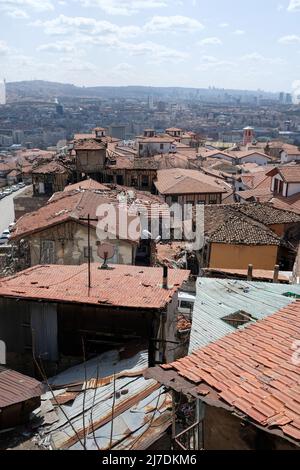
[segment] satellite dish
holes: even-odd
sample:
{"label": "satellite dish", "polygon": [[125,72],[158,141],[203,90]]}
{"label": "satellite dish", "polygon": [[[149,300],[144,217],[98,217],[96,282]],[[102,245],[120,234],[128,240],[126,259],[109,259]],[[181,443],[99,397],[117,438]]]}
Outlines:
{"label": "satellite dish", "polygon": [[115,254],[115,249],[114,245],[107,242],[105,242],[103,243],[98,245],[97,253],[100,258],[104,260],[104,262],[102,266],[101,265],[101,269],[106,269],[108,268],[107,261],[108,260],[113,258]]}

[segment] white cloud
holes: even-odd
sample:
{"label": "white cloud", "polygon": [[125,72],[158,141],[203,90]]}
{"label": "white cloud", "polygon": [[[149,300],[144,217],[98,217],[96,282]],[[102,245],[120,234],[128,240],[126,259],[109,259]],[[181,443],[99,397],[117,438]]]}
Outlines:
{"label": "white cloud", "polygon": [[7,55],[10,51],[10,49],[6,42],[2,40],[0,40],[0,56]]}
{"label": "white cloud", "polygon": [[73,43],[60,41],[57,42],[40,45],[37,49],[38,52],[63,53],[75,53],[77,50],[77,48]]}
{"label": "white cloud", "polygon": [[212,69],[219,70],[224,70],[226,69],[235,67],[236,64],[234,62],[216,58],[217,57],[211,56],[202,56],[199,65],[197,66],[197,70],[202,71],[207,71]]}
{"label": "white cloud", "polygon": [[222,45],[222,42],[220,38],[216,37],[207,37],[198,42],[197,44],[201,46],[214,45]]}
{"label": "white cloud", "polygon": [[296,44],[300,43],[300,36],[296,35],[286,35],[288,36],[284,36],[280,38],[279,38],[278,42],[282,44]]}
{"label": "white cloud", "polygon": [[54,36],[74,34],[86,35],[90,36],[102,34],[103,35],[110,34],[125,37],[135,36],[141,32],[141,28],[137,26],[119,26],[108,21],[85,17],[70,17],[62,14],[53,20],[43,21],[39,20],[31,24],[34,26],[42,27],[47,35],[52,35]]}
{"label": "white cloud", "polygon": [[106,13],[112,15],[120,15],[127,16],[138,13],[139,11],[152,9],[157,8],[168,7],[168,0],[77,0],[85,7],[98,7]]}
{"label": "white cloud", "polygon": [[0,12],[2,12],[6,15],[14,19],[25,19],[29,18],[31,12],[33,11],[38,12],[42,12],[54,10],[54,6],[50,0],[0,0]]}
{"label": "white cloud", "polygon": [[224,23],[219,24],[219,27],[224,28],[226,28],[230,26],[229,23],[224,22]]}
{"label": "white cloud", "polygon": [[199,31],[203,29],[204,27],[199,21],[189,17],[177,15],[175,16],[154,16],[144,27],[145,31],[150,32],[190,32]]}
{"label": "white cloud", "polygon": [[290,0],[289,6],[288,7],[288,11],[295,12],[300,11],[300,0]]}
{"label": "white cloud", "polygon": [[240,29],[238,29],[234,31],[233,34],[239,36],[244,35],[245,33],[245,31]]}
{"label": "white cloud", "polygon": [[285,63],[284,60],[278,57],[272,58],[263,56],[263,55],[257,52],[252,52],[254,53],[247,54],[241,57],[241,61],[250,63],[252,65],[258,63],[256,64],[263,65],[282,65]]}
{"label": "white cloud", "polygon": [[21,9],[14,9],[6,11],[6,14],[10,17],[16,19],[25,19],[29,18],[29,16],[27,12]]}
{"label": "white cloud", "polygon": [[0,0],[0,10],[6,14],[16,19],[16,18],[23,19],[28,18],[30,11],[42,12],[55,10],[53,4],[51,0]]}

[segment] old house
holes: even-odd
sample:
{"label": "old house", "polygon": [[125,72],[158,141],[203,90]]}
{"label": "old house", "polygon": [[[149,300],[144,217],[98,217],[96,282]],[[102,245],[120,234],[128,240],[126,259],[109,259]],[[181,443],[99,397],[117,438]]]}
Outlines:
{"label": "old house", "polygon": [[[145,375],[158,381],[173,392],[173,420],[172,435],[174,449],[187,450],[292,450],[299,449],[300,442],[298,394],[299,380],[297,354],[293,353],[300,334],[300,302],[296,301],[263,319],[248,325],[200,348],[196,348],[189,356],[172,363],[149,369]],[[246,319],[247,311],[223,319],[230,322],[234,328]],[[175,426],[175,421],[181,423],[180,428]]]}
{"label": "old house", "polygon": [[64,266],[50,265],[36,266],[0,281],[0,326],[1,338],[6,344],[8,365],[22,370],[32,364],[33,356],[51,364],[59,364],[63,357],[72,356],[82,358],[84,344],[87,357],[91,354],[115,348],[129,342],[144,343],[148,351],[150,364],[161,363],[171,360],[174,356],[175,332],[176,328],[175,315],[178,300],[177,293],[182,284],[189,279],[189,271],[120,265],[111,265],[106,269],[101,269],[99,264],[92,263],[90,267],[86,264],[81,266]]}
{"label": "old house", "polygon": [[159,167],[159,162],[152,158],[148,158],[116,157],[111,157],[107,162],[105,170],[102,172],[103,176],[103,182],[126,186],[134,188],[138,190],[154,192],[154,182],[157,176],[157,171]]}
{"label": "old house", "polygon": [[200,266],[211,268],[246,269],[250,263],[256,269],[273,270],[275,265],[279,265],[282,270],[291,270],[295,260],[296,252],[295,246],[290,242],[296,242],[299,231],[299,223],[298,216],[291,212],[279,212],[270,205],[258,204],[230,204],[232,205],[205,206],[205,216],[204,227],[206,242],[200,254]]}
{"label": "old house", "polygon": [[[79,265],[89,260],[100,263],[101,259],[98,254],[98,242],[108,238],[114,249],[114,254],[110,261],[119,264],[134,264],[138,262],[146,265],[150,263],[152,246],[151,240],[142,239],[142,231],[148,229],[153,217],[159,219],[161,211],[168,211],[168,206],[158,197],[146,192],[138,192],[126,187],[111,189],[103,185],[103,189],[84,189],[86,185],[95,185],[87,181],[74,185],[78,189],[68,190],[68,185],[63,192],[57,193],[42,207],[36,211],[28,214],[18,220],[11,237],[11,241],[17,246],[21,240],[28,244],[31,266],[38,264],[60,264]],[[99,227],[100,217],[96,213],[102,207],[113,206],[115,218],[111,222],[111,226],[107,229],[103,226]],[[138,219],[140,231],[133,238],[129,233],[130,223]],[[127,230],[124,224],[125,219],[128,225]],[[87,223],[90,216],[90,225]]]}
{"label": "old house", "polygon": [[[31,266],[39,264],[60,264],[79,265],[86,262],[89,258],[95,262],[101,262],[97,250],[98,237],[96,232],[98,219],[96,215],[97,208],[102,204],[107,204],[113,201],[101,193],[93,191],[79,191],[75,190],[56,194],[54,198],[35,212],[27,214],[18,221],[12,236],[12,241],[17,244],[19,240],[27,240],[30,252]],[[115,253],[111,262],[122,264],[134,264],[138,242],[129,240],[119,240],[116,232],[110,241],[114,246]],[[89,229],[87,219],[90,214],[92,220],[90,224],[90,243],[89,240]],[[107,234],[103,234],[103,239],[107,238]]]}
{"label": "old house", "polygon": [[32,170],[33,192],[34,196],[50,196],[54,193],[63,190],[71,176],[71,171],[60,163],[56,161],[51,161],[51,162],[43,164]]}
{"label": "old house", "polygon": [[268,155],[258,150],[252,150],[234,150],[230,151],[230,155],[232,155],[236,160],[236,164],[254,163],[260,166],[265,166],[270,163],[272,162],[272,158]]}
{"label": "old house", "polygon": [[267,174],[272,177],[271,188],[274,196],[281,196],[287,198],[296,194],[300,193],[300,165],[284,165],[286,166],[281,166],[274,169]]}
{"label": "old house", "polygon": [[159,154],[164,154],[174,152],[176,152],[176,143],[174,137],[167,134],[163,135],[156,135],[153,129],[146,129],[143,136],[137,138],[136,142],[138,154],[141,157],[148,157],[153,156]]}
{"label": "old house", "polygon": [[75,141],[74,145],[75,157],[75,165],[78,182],[85,177],[88,176],[96,180],[100,181],[101,177],[101,171],[104,169],[106,160],[107,144],[100,139],[95,138],[93,139],[87,139]]}
{"label": "old house", "polygon": [[216,178],[204,174],[197,170],[189,170],[178,168],[163,170],[159,170],[157,174],[157,181],[155,181],[155,186],[158,194],[164,197],[166,202],[171,206],[174,203],[179,203],[180,205],[189,204],[195,205],[200,204],[220,204],[222,200],[222,195],[227,193],[230,186]]}
{"label": "old house", "polygon": [[300,160],[300,151],[299,147],[290,145],[286,145],[281,151],[280,153],[281,163],[284,164],[292,162],[299,162]]}
{"label": "old house", "polygon": [[[44,388],[40,382],[32,378],[15,371],[2,366],[0,366],[0,430],[12,428],[18,425],[25,424],[29,419],[30,413],[40,405],[41,401],[40,397],[43,392]],[[2,337],[2,330],[0,333]]]}
{"label": "old house", "polygon": [[3,187],[7,185],[7,176],[12,170],[10,166],[6,163],[4,163],[0,162],[0,187]]}

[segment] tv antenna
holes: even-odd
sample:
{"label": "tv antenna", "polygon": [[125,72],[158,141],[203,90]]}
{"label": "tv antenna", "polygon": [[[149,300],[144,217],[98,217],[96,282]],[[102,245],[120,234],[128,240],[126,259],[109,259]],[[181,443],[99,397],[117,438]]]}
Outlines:
{"label": "tv antenna", "polygon": [[113,244],[106,242],[102,243],[98,242],[98,246],[97,253],[99,257],[100,258],[104,260],[104,261],[100,269],[109,269],[109,267],[106,261],[113,258],[115,254],[115,247]]}

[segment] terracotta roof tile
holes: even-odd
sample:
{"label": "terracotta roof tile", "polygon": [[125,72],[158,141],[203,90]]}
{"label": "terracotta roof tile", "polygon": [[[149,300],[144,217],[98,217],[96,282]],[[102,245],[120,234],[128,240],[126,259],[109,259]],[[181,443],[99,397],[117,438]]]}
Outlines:
{"label": "terracotta roof tile", "polygon": [[163,308],[171,301],[174,294],[182,284],[189,276],[189,271],[179,270],[169,270],[169,289],[163,289],[162,284],[163,272],[162,268],[155,268],[121,265],[113,265],[111,270],[101,270],[97,264],[92,264],[91,270],[92,288],[88,289],[87,280],[88,265],[77,266],[47,265],[33,267],[9,277],[0,280],[0,296],[29,299],[39,299],[55,301],[99,305],[103,304],[107,305],[148,309],[158,309]]}
{"label": "terracotta roof tile", "polygon": [[[292,346],[293,341],[300,338],[300,302],[296,301],[276,313],[245,328],[226,336],[212,344],[196,351],[182,361],[177,361],[171,365],[181,376],[198,385],[211,387],[211,393],[217,392],[219,405],[226,404],[245,414],[256,423],[268,428],[281,430],[287,437],[300,441],[300,384],[299,365],[293,363],[292,358],[293,351]],[[192,372],[186,373],[187,364],[194,364]],[[214,354],[213,364],[206,359]],[[219,370],[220,365],[227,370],[226,374]],[[243,348],[241,344],[248,345]],[[202,400],[207,400],[205,395]],[[219,352],[219,357],[215,354]]]}
{"label": "terracotta roof tile", "polygon": [[159,193],[166,195],[173,194],[191,194],[214,193],[227,193],[224,184],[220,184],[219,180],[210,176],[204,174],[196,170],[189,170],[178,168],[175,169],[159,170],[157,174],[157,180],[155,185]]}

